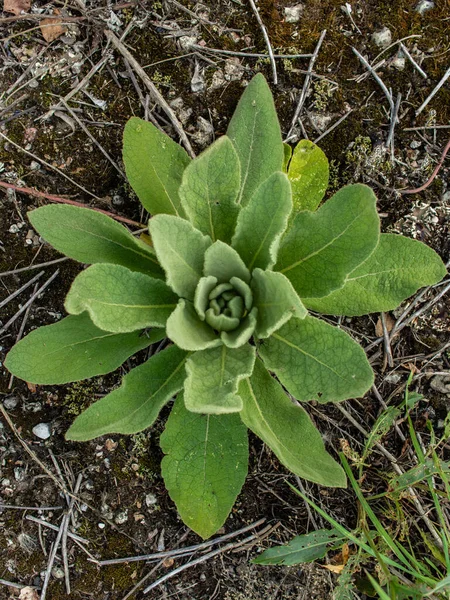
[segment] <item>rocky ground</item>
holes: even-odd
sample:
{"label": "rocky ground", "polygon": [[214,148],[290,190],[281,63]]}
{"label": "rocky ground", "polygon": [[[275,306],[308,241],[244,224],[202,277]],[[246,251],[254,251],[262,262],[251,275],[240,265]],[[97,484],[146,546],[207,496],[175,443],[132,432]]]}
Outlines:
{"label": "rocky ground", "polygon": [[[441,159],[450,135],[450,47],[448,1],[367,0],[341,5],[341,0],[260,0],[255,6],[268,36],[276,68],[266,57],[269,49],[251,2],[238,0],[112,2],[100,0],[39,1],[5,0],[0,20],[0,317],[0,353],[2,358],[18,338],[40,325],[54,323],[63,316],[63,298],[80,265],[62,258],[31,229],[26,211],[59,198],[67,198],[141,222],[140,206],[123,176],[121,137],[125,121],[133,115],[151,120],[178,141],[172,118],[176,115],[196,154],[223,133],[245,85],[255,72],[262,71],[271,83],[284,137],[292,144],[306,136],[320,145],[331,162],[330,194],[348,182],[367,182],[378,195],[383,231],[393,231],[424,241],[449,261],[450,197],[448,160]],[[233,533],[263,518],[266,522],[232,539],[236,547],[209,559],[198,551],[190,556],[205,560],[162,583],[144,596],[141,590],[186,562],[186,557],[98,566],[95,561],[158,552],[201,542],[182,523],[165,490],[159,471],[161,455],[158,440],[166,414],[151,431],[131,436],[114,436],[83,444],[65,442],[63,434],[79,411],[115,387],[128,364],[120,372],[67,386],[36,387],[11,378],[6,369],[1,370],[0,463],[0,598],[26,598],[21,586],[42,588],[58,530],[64,539],[51,568],[46,597],[51,600],[66,598],[69,581],[73,599],[172,598],[204,600],[331,599],[337,576],[319,565],[284,568],[253,566],[249,560],[266,547],[323,525],[286,485],[298,483],[257,439],[252,438],[249,477],[222,533]],[[419,431],[430,418],[437,431],[442,430],[450,396],[449,355],[450,307],[447,281],[417,296],[403,328],[388,347],[383,345],[380,315],[346,320],[341,324],[364,345],[377,375],[377,392],[344,405],[347,415],[334,406],[310,406],[310,413],[333,453],[344,447],[359,451],[364,438],[357,424],[369,430],[384,403],[401,402],[410,369],[416,372],[415,388],[426,397],[414,418]],[[351,528],[357,523],[357,504],[351,490],[329,490],[303,483],[309,494],[338,521]],[[380,490],[391,464],[377,452],[367,473],[367,486]],[[405,449],[397,431],[390,430],[382,441],[396,457]],[[394,314],[386,316],[388,327],[410,306],[406,303]],[[29,281],[30,285],[7,303],[1,302]],[[238,543],[256,531],[264,532],[243,545]],[[164,110],[152,85],[171,108]]]}

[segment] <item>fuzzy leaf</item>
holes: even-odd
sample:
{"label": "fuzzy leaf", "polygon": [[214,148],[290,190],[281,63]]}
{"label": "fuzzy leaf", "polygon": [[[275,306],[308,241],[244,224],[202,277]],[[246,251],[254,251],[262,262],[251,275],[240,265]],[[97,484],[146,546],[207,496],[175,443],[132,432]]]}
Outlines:
{"label": "fuzzy leaf", "polygon": [[304,320],[292,318],[259,347],[259,351],[267,368],[275,372],[280,381],[295,398],[300,401],[316,400],[320,402],[338,401],[363,396],[373,383],[374,375],[363,349],[346,332],[308,315]]}
{"label": "fuzzy leaf", "polygon": [[109,264],[98,264],[90,267],[78,275],[75,279],[66,298],[65,307],[68,313],[77,315],[87,310],[91,319],[96,326],[106,331],[122,333],[150,327],[164,327],[168,318],[177,305],[178,298],[164,282],[130,270],[122,266]]}
{"label": "fuzzy leaf", "polygon": [[287,275],[300,297],[322,297],[343,286],[347,275],[366,259],[374,251],[379,239],[379,219],[376,209],[376,199],[371,189],[360,183],[342,188],[316,212],[304,211],[297,214],[287,234],[282,240],[275,269]]}
{"label": "fuzzy leaf", "polygon": [[271,448],[282,464],[294,473],[305,479],[323,485],[337,487],[346,487],[346,478],[343,469],[326,451],[320,434],[303,408],[289,399],[280,385],[267,371],[261,361],[257,358],[252,376],[239,383],[239,393],[243,401],[243,409],[240,414],[244,423]]}
{"label": "fuzzy leaf", "polygon": [[232,241],[232,245],[238,252],[250,271],[257,267],[264,269],[272,267],[276,261],[278,249],[281,237],[287,226],[288,218],[292,208],[291,193],[291,187],[286,175],[281,172],[276,172],[259,186],[246,206],[240,212],[237,221],[236,229]]}
{"label": "fuzzy leaf", "polygon": [[66,440],[85,441],[107,434],[114,433],[131,434],[145,430],[153,424],[163,406],[178,392],[182,389],[185,378],[185,364],[187,353],[174,346],[170,347],[154,355],[146,362],[130,371],[122,380],[121,386],[93,404],[86,410],[78,416],[66,434]]}
{"label": "fuzzy leaf", "polygon": [[329,176],[329,167],[328,160],[322,150],[311,141],[304,139],[298,143],[293,152],[288,171],[288,176],[292,186],[293,214],[303,210],[315,211],[319,205],[324,196],[328,186]]}
{"label": "fuzzy leaf", "polygon": [[194,226],[203,233],[209,235],[213,241],[220,239],[229,244],[234,230],[239,209],[236,201],[240,188],[240,162],[233,145],[227,136],[223,136],[189,164],[184,173],[180,193],[182,205],[189,219]]}
{"label": "fuzzy leaf", "polygon": [[196,352],[189,357],[186,364],[187,376],[184,395],[186,408],[193,412],[216,414],[239,412],[242,408],[242,400],[237,394],[238,384],[240,380],[251,375],[255,361],[256,353],[254,347],[247,344],[237,349],[231,349],[224,345],[220,347]]}
{"label": "fuzzy leaf", "polygon": [[194,300],[195,290],[199,280],[202,276],[205,251],[211,244],[211,239],[196,229],[186,220],[170,215],[158,215],[150,220],[149,228],[158,258],[166,273],[167,284],[174,290],[177,295],[190,300]]}
{"label": "fuzzy leaf", "polygon": [[230,348],[238,348],[249,341],[255,330],[257,319],[257,308],[253,307],[249,314],[243,319],[238,327],[232,331],[222,331],[220,336],[223,343]]}
{"label": "fuzzy leaf", "polygon": [[348,275],[345,286],[324,298],[308,298],[303,300],[307,307],[319,312],[328,314],[352,316],[392,310],[421,287],[431,285],[441,280],[446,274],[446,268],[439,256],[430,248],[418,241],[394,234],[381,234],[378,246],[369,258]]}
{"label": "fuzzy leaf", "polygon": [[44,385],[62,384],[81,380],[108,373],[115,370],[128,358],[140,350],[165,337],[164,330],[156,330],[147,336],[138,332],[115,334],[98,329],[91,321],[87,313],[76,316],[69,316],[55,324],[36,329],[14,346],[7,356],[5,363],[6,368],[16,376],[29,382]]}
{"label": "fuzzy leaf", "polygon": [[134,271],[139,271],[161,279],[165,278],[163,272],[154,254],[148,245],[134,238],[126,228],[108,216],[90,209],[67,205],[49,205],[37,209],[28,213],[28,217],[35,230],[49,243],[56,249],[71,258],[86,264],[99,263],[109,263],[122,265]]}
{"label": "fuzzy leaf", "polygon": [[324,558],[328,551],[330,543],[342,542],[342,537],[337,530],[333,529],[330,530],[322,529],[310,533],[294,537],[287,545],[277,546],[268,549],[252,561],[254,564],[273,565],[284,565],[289,566],[302,564]]}
{"label": "fuzzy leaf", "polygon": [[167,336],[178,346],[183,349],[189,351],[197,351],[215,347],[221,345],[220,339],[210,326],[200,319],[191,303],[181,299],[176,308],[170,316],[166,325]]}
{"label": "fuzzy leaf", "polygon": [[152,215],[161,213],[172,214],[185,217],[179,195],[179,190],[183,173],[190,161],[189,157],[183,148],[149,122],[133,117],[126,123],[123,139],[123,157],[127,178],[146,210]]}
{"label": "fuzzy leaf", "polygon": [[260,269],[253,270],[251,286],[253,292],[254,300],[253,304],[258,310],[258,315],[257,324],[255,332],[259,338],[267,338],[293,316],[302,319],[306,316],[307,312],[289,280],[285,276],[280,273],[271,271],[264,271]]}
{"label": "fuzzy leaf", "polygon": [[212,276],[216,277],[219,283],[228,283],[232,277],[236,277],[247,283],[250,281],[250,273],[238,253],[231,247],[220,241],[216,241],[213,245],[208,248],[205,254],[204,272],[205,276]]}
{"label": "fuzzy leaf", "polygon": [[184,522],[201,537],[207,538],[214,534],[224,523],[239,493],[247,475],[248,454],[248,442],[246,428],[237,415],[205,415],[191,412],[186,409],[182,395],[178,396],[160,440],[161,447],[166,456],[163,458],[161,468],[166,487]]}
{"label": "fuzzy leaf", "polygon": [[284,151],[279,124],[272,95],[266,80],[262,74],[257,74],[251,81],[242,95],[228,127],[227,134],[236,149],[241,165],[241,190],[237,202],[243,206],[247,204],[255,191],[272,173],[283,170]]}

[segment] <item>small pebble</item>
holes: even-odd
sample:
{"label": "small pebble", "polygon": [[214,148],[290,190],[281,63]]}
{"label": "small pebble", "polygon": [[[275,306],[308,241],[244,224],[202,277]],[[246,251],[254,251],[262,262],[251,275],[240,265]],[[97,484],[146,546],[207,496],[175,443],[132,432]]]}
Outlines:
{"label": "small pebble", "polygon": [[3,403],[5,409],[7,410],[11,410],[15,409],[18,404],[19,401],[17,397],[12,396],[7,398],[6,398]]}
{"label": "small pebble", "polygon": [[285,21],[288,23],[296,23],[300,21],[301,15],[304,9],[303,5],[301,4],[297,4],[297,5],[290,7],[285,7],[284,9]]}
{"label": "small pebble", "polygon": [[420,147],[422,143],[422,142],[418,140],[413,140],[410,144],[410,146],[412,149],[416,149]]}
{"label": "small pebble", "polygon": [[157,499],[155,495],[151,493],[150,493],[145,496],[145,502],[147,507],[153,506],[153,505],[157,504]]}
{"label": "small pebble", "polygon": [[64,576],[64,571],[62,568],[58,567],[54,567],[52,570],[52,574],[54,578],[59,579],[63,579],[65,575]]}
{"label": "small pebble", "polygon": [[114,521],[117,525],[120,525],[126,523],[128,520],[128,511],[127,509],[125,510],[120,512],[115,516]]}
{"label": "small pebble", "polygon": [[380,48],[385,48],[389,46],[392,42],[392,34],[389,28],[383,27],[382,29],[372,34],[372,40],[374,44]]}
{"label": "small pebble", "polygon": [[416,6],[415,11],[422,15],[424,13],[429,10],[433,9],[435,6],[434,2],[429,0],[420,0]]}
{"label": "small pebble", "polygon": [[406,61],[405,57],[401,56],[395,56],[390,62],[390,66],[398,70],[398,71],[402,71],[405,67]]}
{"label": "small pebble", "polygon": [[43,440],[48,439],[51,435],[51,427],[49,423],[39,423],[39,424],[34,427],[33,427],[32,431],[35,436]]}
{"label": "small pebble", "polygon": [[105,523],[101,522],[99,522],[98,525],[99,528],[103,530],[105,527]]}

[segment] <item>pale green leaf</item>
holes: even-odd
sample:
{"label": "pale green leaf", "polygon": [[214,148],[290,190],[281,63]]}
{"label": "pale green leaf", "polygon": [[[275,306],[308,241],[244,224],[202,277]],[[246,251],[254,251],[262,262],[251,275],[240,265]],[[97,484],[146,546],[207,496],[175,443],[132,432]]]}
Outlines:
{"label": "pale green leaf", "polygon": [[232,277],[236,277],[247,283],[250,281],[250,273],[239,254],[231,247],[220,241],[216,241],[213,245],[208,248],[205,253],[204,276],[212,276],[216,277],[219,283],[228,283]]}
{"label": "pale green leaf", "polygon": [[348,275],[345,286],[324,298],[304,298],[305,306],[321,313],[352,316],[392,310],[421,287],[431,285],[441,280],[446,274],[446,268],[439,256],[430,248],[421,242],[395,234],[381,234],[378,246],[369,258]]}
{"label": "pale green leaf", "polygon": [[177,305],[178,298],[164,282],[138,272],[134,272],[120,265],[104,264],[98,264],[90,267],[76,277],[65,300],[65,307],[68,313],[77,315],[87,310],[91,319],[96,326],[106,331],[122,333],[150,327],[164,327],[168,318]]}
{"label": "pale green leaf", "polygon": [[165,484],[170,496],[175,503],[184,523],[203,538],[207,538],[214,534],[223,524],[228,516],[246,478],[248,461],[248,443],[246,427],[237,415],[205,415],[187,411],[181,393],[175,403],[160,440],[161,448],[166,455],[162,461],[161,469]]}
{"label": "pale green leaf", "polygon": [[230,348],[238,348],[249,341],[255,330],[257,319],[258,309],[254,306],[247,316],[242,319],[240,325],[232,331],[222,331],[220,336],[223,343]]}
{"label": "pale green leaf", "polygon": [[144,363],[130,371],[122,380],[121,386],[94,403],[86,410],[78,416],[66,434],[66,440],[85,441],[110,433],[132,434],[145,430],[153,424],[163,406],[178,392],[182,389],[185,378],[185,364],[187,353],[174,346],[157,353]]}
{"label": "pale green leaf", "polygon": [[329,167],[328,160],[322,150],[311,141],[304,139],[298,143],[293,152],[292,158],[289,164],[288,176],[292,186],[293,215],[298,212],[304,210],[315,211],[319,205],[324,196],[328,186],[329,176]]}
{"label": "pale green leaf", "polygon": [[92,323],[87,313],[76,316],[70,316],[55,324],[36,329],[13,347],[7,356],[5,366],[14,375],[29,382],[44,385],[62,384],[81,380],[108,373],[115,370],[128,358],[140,350],[165,337],[164,330],[155,330],[156,336],[151,331],[149,336],[136,332],[121,334],[115,334],[101,330]]}
{"label": "pale green leaf", "polygon": [[239,212],[235,233],[232,240],[232,245],[237,251],[251,272],[256,266],[264,269],[272,267],[276,261],[278,249],[281,237],[285,230],[292,207],[291,194],[291,187],[286,175],[281,172],[275,172],[256,189],[248,204]]}
{"label": "pale green leaf", "polygon": [[220,339],[210,326],[199,318],[193,306],[190,302],[180,299],[179,303],[167,321],[166,327],[167,335],[176,345],[185,350],[190,351],[197,351],[215,347],[221,345]]}
{"label": "pale green leaf", "polygon": [[292,318],[259,347],[259,351],[268,369],[276,373],[281,382],[298,401],[316,400],[320,402],[338,401],[363,396],[373,383],[374,375],[363,349],[345,332],[314,317],[308,316],[301,320]]}
{"label": "pale green leaf", "polygon": [[365,185],[357,184],[342,188],[316,212],[304,211],[297,214],[287,234],[282,240],[275,269],[287,275],[300,297],[322,297],[343,286],[347,275],[366,259],[377,246],[379,238],[379,219],[376,209],[376,199],[372,190]]}
{"label": "pale green leaf", "polygon": [[126,228],[106,215],[90,209],[67,205],[48,205],[27,213],[28,217],[35,230],[56,249],[71,258],[86,264],[99,263],[109,263],[122,265],[132,270],[141,272],[163,279],[164,275],[152,250],[148,245],[133,237]]}
{"label": "pale green leaf", "polygon": [[193,300],[198,281],[202,277],[205,251],[211,244],[211,239],[193,227],[191,223],[181,218],[169,215],[159,215],[150,219],[149,228],[157,256],[166,273],[167,284],[181,297]]}
{"label": "pale green leaf", "polygon": [[337,487],[346,487],[345,473],[338,463],[327,453],[320,434],[303,408],[290,400],[280,385],[267,371],[261,361],[257,358],[252,376],[239,383],[239,393],[243,402],[243,408],[240,415],[245,424],[270,447],[282,464],[298,476],[322,485]]}
{"label": "pale green leaf", "polygon": [[128,121],[125,127],[123,139],[123,157],[127,178],[146,210],[153,216],[160,213],[173,214],[184,218],[184,212],[181,206],[179,191],[183,173],[190,161],[189,157],[183,148],[149,122],[132,116]]}
{"label": "pale green leaf", "polygon": [[182,205],[190,221],[198,230],[210,236],[213,241],[220,239],[229,244],[234,230],[239,209],[236,203],[240,188],[240,162],[232,143],[227,136],[222,136],[198,157],[191,162],[184,172],[180,193]]}
{"label": "pale green leaf", "polygon": [[253,293],[254,300],[253,304],[258,310],[258,317],[255,332],[259,338],[267,338],[293,316],[301,319],[305,317],[307,312],[289,280],[285,276],[280,273],[271,271],[264,271],[260,269],[255,269],[252,274],[252,279],[251,286]]}
{"label": "pale green leaf", "polygon": [[266,550],[260,555],[252,561],[254,564],[291,566],[311,562],[325,557],[329,548],[329,544],[335,544],[342,541],[342,537],[337,530],[333,529],[329,530],[322,529],[313,532],[295,537],[286,545],[273,547]]}
{"label": "pale green leaf", "polygon": [[242,95],[228,127],[227,134],[236,149],[241,165],[241,189],[238,199],[238,204],[245,206],[261,183],[267,179],[272,173],[283,170],[284,152],[280,128],[271,92],[263,74],[257,74],[251,81]]}
{"label": "pale green leaf", "polygon": [[242,409],[242,400],[237,394],[238,384],[240,380],[251,375],[256,357],[255,347],[246,344],[237,349],[231,349],[224,345],[220,347],[193,353],[188,359],[186,365],[187,378],[186,378],[184,395],[186,408],[191,411],[195,412],[215,414],[238,412]]}

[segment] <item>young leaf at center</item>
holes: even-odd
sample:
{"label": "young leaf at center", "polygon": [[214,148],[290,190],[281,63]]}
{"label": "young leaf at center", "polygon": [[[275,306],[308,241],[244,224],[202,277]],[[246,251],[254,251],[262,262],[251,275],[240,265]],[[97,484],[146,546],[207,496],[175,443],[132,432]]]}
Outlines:
{"label": "young leaf at center", "polygon": [[166,455],[163,459],[161,467],[164,480],[169,493],[185,523],[203,538],[207,538],[214,534],[224,523],[247,476],[248,450],[247,430],[238,415],[205,415],[188,411],[184,404],[183,394],[179,394],[160,439],[161,448]]}

